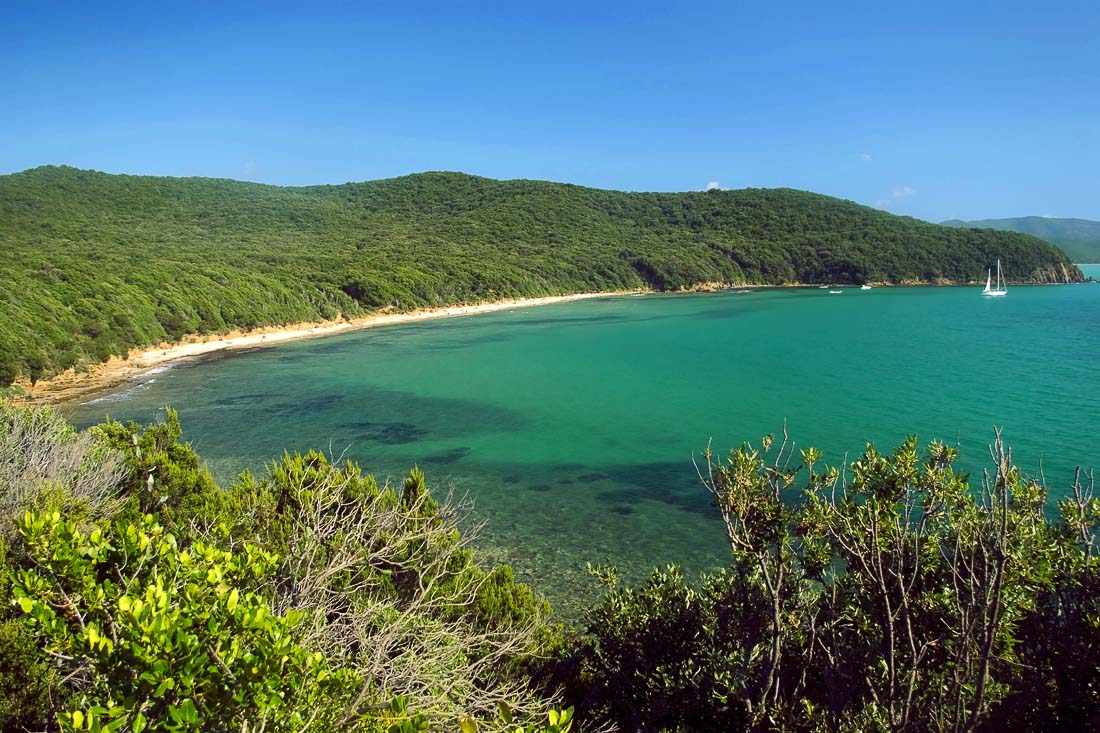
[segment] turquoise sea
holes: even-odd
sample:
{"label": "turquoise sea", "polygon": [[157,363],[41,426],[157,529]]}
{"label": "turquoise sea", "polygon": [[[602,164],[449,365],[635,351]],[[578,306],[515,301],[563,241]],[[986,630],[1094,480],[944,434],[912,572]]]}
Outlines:
{"label": "turquoise sea", "polygon": [[[1041,467],[1053,496],[1064,493],[1078,464],[1100,466],[1100,283],[1069,286],[1013,286],[1005,299],[983,299],[976,288],[844,288],[839,295],[815,288],[689,295],[614,297],[360,331],[178,364],[65,412],[81,427],[110,417],[151,422],[166,402],[180,411],[186,434],[222,482],[289,451],[317,448],[353,459],[380,477],[401,478],[414,463],[424,468],[433,487],[451,486],[475,499],[479,515],[489,519],[480,543],[490,558],[506,560],[568,613],[597,592],[584,570],[586,561],[613,561],[634,579],[656,564],[679,562],[691,572],[718,564],[723,558],[723,534],[691,461],[712,440],[717,453],[784,427],[799,447],[817,446],[834,465],[861,451],[867,440],[888,451],[910,433],[959,443],[966,468],[980,472],[995,425],[1001,427],[1018,463],[1035,475]],[[1100,265],[1085,271],[1100,279]]]}

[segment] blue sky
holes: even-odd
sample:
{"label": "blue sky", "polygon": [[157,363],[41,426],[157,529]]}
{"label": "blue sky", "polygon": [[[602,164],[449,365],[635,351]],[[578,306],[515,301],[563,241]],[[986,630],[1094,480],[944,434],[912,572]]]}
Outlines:
{"label": "blue sky", "polygon": [[1100,4],[1093,2],[755,2],[333,3],[57,3],[4,1],[0,6],[0,174],[49,163],[125,173],[227,177],[286,185],[368,180],[426,170],[459,170],[492,177],[550,179],[606,188],[669,191],[722,187],[787,186],[812,190],[927,219],[1047,215],[1100,219]]}

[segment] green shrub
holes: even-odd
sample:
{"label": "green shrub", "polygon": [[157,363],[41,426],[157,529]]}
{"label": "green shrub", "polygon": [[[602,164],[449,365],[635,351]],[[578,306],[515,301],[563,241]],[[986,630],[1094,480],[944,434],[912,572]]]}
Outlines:
{"label": "green shrub", "polygon": [[525,718],[546,705],[526,692],[527,682],[521,671],[544,642],[544,615],[549,609],[503,567],[487,573],[476,565],[468,536],[459,531],[471,507],[433,498],[420,471],[414,468],[399,491],[379,484],[352,462],[334,463],[318,452],[285,456],[260,477],[245,473],[232,490],[242,510],[227,528],[230,536],[254,538],[284,557],[272,595],[275,607],[298,609],[316,618],[310,643],[358,671],[364,680],[381,680],[379,694],[407,698],[409,706],[437,726],[466,714],[488,720],[503,703]]}
{"label": "green shrub", "polygon": [[140,524],[120,523],[108,532],[95,529],[86,534],[56,513],[27,514],[18,525],[32,564],[14,574],[14,595],[27,628],[40,639],[47,654],[63,663],[66,676],[83,680],[58,718],[62,730],[94,730],[205,731],[226,729],[288,731],[321,730],[350,729],[356,716],[346,713],[347,700],[360,681],[350,670],[332,668],[322,655],[300,645],[302,613],[274,614],[261,594],[272,579],[279,559],[253,543],[242,543],[232,553],[197,542],[188,550],[180,550],[174,537],[148,516]]}
{"label": "green shrub", "polygon": [[213,524],[232,512],[229,495],[220,488],[191,445],[183,440],[183,429],[177,412],[166,405],[163,419],[154,424],[143,426],[133,421],[125,424],[111,419],[88,430],[100,443],[121,455],[128,473],[128,480],[123,484],[121,494],[124,503],[117,516],[138,522],[144,514],[155,514],[181,538],[188,534],[192,520],[202,526]]}
{"label": "green shrub", "polygon": [[787,443],[766,438],[759,449],[745,444],[719,463],[708,452],[702,474],[722,518],[731,554],[729,567],[688,585],[677,569],[659,570],[640,588],[619,589],[612,572],[601,572],[610,588],[603,602],[589,613],[588,631],[560,661],[550,679],[563,683],[585,720],[615,724],[630,730],[913,730],[1044,729],[1056,723],[1093,728],[1098,699],[1100,626],[1097,602],[1100,504],[1082,485],[1061,507],[1062,521],[1052,523],[1044,513],[1045,490],[1013,466],[998,434],[993,450],[994,467],[977,488],[953,469],[955,449],[933,442],[922,458],[912,437],[889,456],[869,446],[844,474],[818,465],[820,456],[813,448],[793,457]]}
{"label": "green shrub", "polygon": [[58,679],[37,646],[35,637],[21,622],[11,620],[0,622],[0,730],[7,731],[27,730],[44,726],[52,718],[52,696],[59,693]]}
{"label": "green shrub", "polygon": [[119,507],[118,497],[128,479],[128,471],[121,454],[85,433],[79,433],[56,411],[49,407],[22,407],[0,398],[0,541],[11,543],[14,538],[14,520],[28,510],[64,509],[71,515],[98,521],[111,516]]}
{"label": "green shrub", "polygon": [[[2,712],[12,721],[77,730],[217,730],[227,728],[281,730],[404,730],[477,725],[483,729],[568,730],[568,716],[537,723],[549,703],[528,693],[522,667],[543,642],[547,607],[505,569],[480,570],[459,527],[471,507],[433,498],[420,471],[414,469],[399,490],[379,485],[352,463],[333,463],[320,453],[283,457],[259,480],[247,473],[229,491],[219,488],[183,436],[178,414],[167,408],[163,422],[149,426],[108,422],[80,435],[48,408],[9,408],[0,412],[0,444],[10,465],[47,469],[12,473],[27,489],[7,492],[7,515],[17,517],[10,557],[0,537],[0,577],[13,600],[0,614],[13,614],[21,623],[7,623],[0,638],[0,663],[35,677],[37,685],[16,674],[3,678],[20,692]],[[105,481],[112,501],[94,513],[72,497]],[[96,457],[109,457],[112,472],[97,470]]]}

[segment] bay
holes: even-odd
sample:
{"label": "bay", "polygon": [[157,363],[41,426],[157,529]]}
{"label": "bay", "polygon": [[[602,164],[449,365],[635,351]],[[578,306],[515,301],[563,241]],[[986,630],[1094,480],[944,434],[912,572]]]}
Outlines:
{"label": "bay", "polygon": [[491,559],[507,561],[569,615],[597,592],[584,563],[612,561],[635,581],[656,564],[679,562],[691,573],[723,562],[723,533],[691,461],[711,440],[717,454],[784,428],[798,447],[817,446],[833,465],[855,457],[869,440],[889,451],[911,433],[959,444],[965,469],[980,473],[995,426],[1001,427],[1017,462],[1032,475],[1042,470],[1053,497],[1064,495],[1076,466],[1100,464],[1096,427],[1100,414],[1100,284],[1070,286],[1013,286],[1005,299],[981,298],[976,288],[843,288],[839,295],[815,288],[609,298],[374,329],[249,351],[173,366],[66,412],[80,427],[110,417],[150,422],[166,402],[180,411],[186,435],[223,483],[244,469],[258,470],[285,451],[319,449],[355,460],[379,477],[397,481],[416,463],[437,492],[449,486],[475,500],[479,517],[489,519],[480,544]]}

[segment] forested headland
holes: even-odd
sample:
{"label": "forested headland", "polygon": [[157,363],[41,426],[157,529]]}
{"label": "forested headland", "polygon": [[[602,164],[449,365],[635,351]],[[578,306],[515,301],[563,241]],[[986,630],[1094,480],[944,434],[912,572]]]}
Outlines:
{"label": "forested headland", "polygon": [[984,228],[1030,234],[1056,245],[1077,263],[1093,263],[1100,262],[1100,222],[1081,219],[1038,216],[968,221],[950,220],[942,222],[943,226],[974,228]]}
{"label": "forested headland", "polygon": [[183,336],[500,299],[643,288],[671,292],[707,284],[865,283],[957,283],[979,281],[998,258],[1010,282],[1058,282],[1082,280],[1080,273],[1055,246],[1023,234],[942,227],[822,195],[785,188],[681,193],[628,193],[528,180],[499,181],[457,173],[427,173],[365,183],[289,188],[226,180],[113,175],[64,167],[43,167],[0,177],[0,383],[40,378]]}

